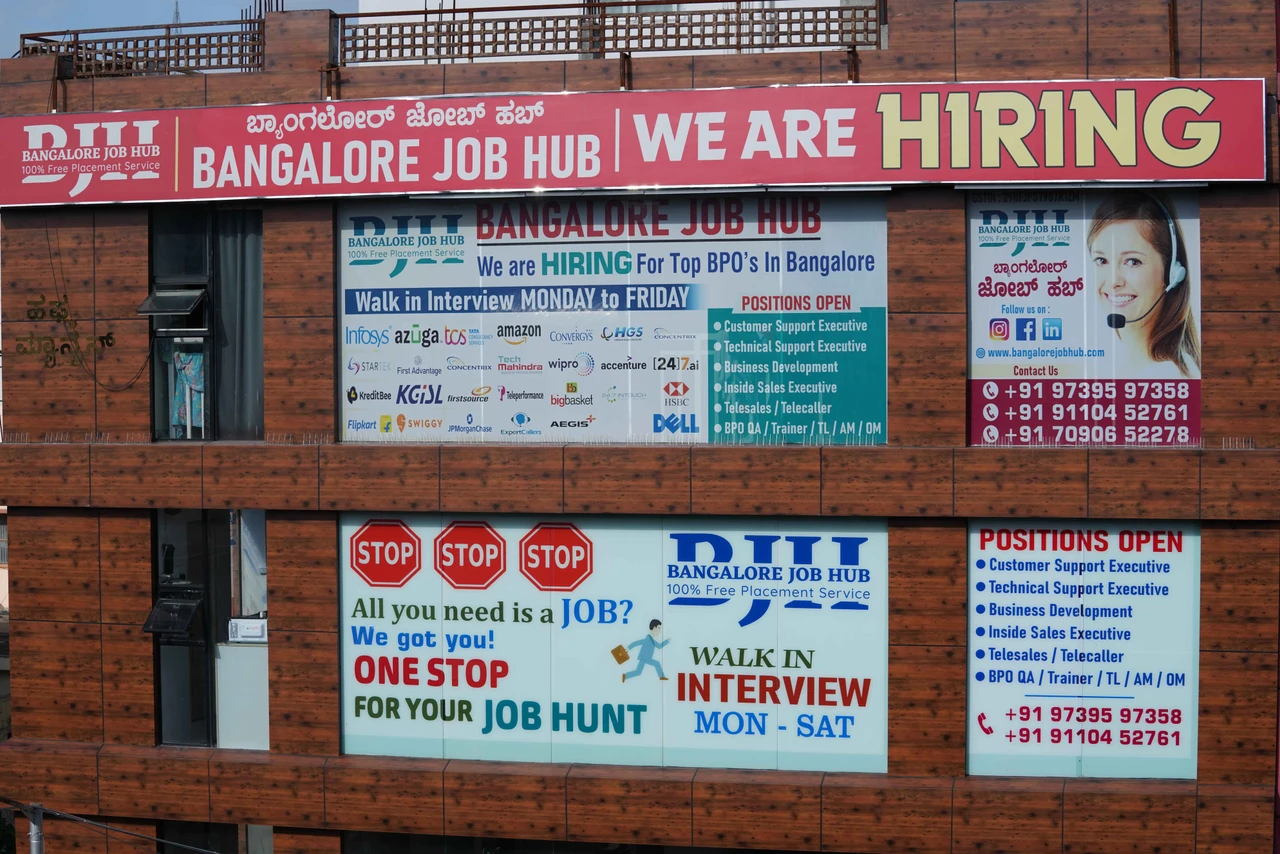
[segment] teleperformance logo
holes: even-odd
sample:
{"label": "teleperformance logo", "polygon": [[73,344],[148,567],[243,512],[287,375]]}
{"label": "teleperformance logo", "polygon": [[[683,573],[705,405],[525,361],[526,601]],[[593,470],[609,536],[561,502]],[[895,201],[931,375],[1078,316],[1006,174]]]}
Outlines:
{"label": "teleperformance logo", "polygon": [[547,363],[548,367],[562,371],[574,370],[580,376],[589,376],[595,370],[595,360],[589,353],[580,352],[575,359],[567,360],[562,359],[552,360]]}
{"label": "teleperformance logo", "polygon": [[513,390],[505,386],[499,386],[499,402],[514,402],[536,400],[540,401],[545,399],[546,396],[544,392],[534,392]]}

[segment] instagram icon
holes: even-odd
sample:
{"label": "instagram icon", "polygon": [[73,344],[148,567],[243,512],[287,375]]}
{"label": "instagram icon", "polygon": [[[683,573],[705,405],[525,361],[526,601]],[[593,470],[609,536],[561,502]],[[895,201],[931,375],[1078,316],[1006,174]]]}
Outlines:
{"label": "instagram icon", "polygon": [[1004,341],[1009,339],[1010,333],[1009,321],[1004,318],[996,318],[989,321],[989,335],[992,340]]}

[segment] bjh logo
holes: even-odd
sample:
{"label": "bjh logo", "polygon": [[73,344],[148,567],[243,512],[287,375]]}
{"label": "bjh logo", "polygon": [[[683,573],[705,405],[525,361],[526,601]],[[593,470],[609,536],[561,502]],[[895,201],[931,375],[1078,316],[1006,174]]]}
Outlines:
{"label": "bjh logo", "polygon": [[1042,318],[1042,339],[1046,341],[1062,341],[1062,323],[1061,319],[1055,318]]}
{"label": "bjh logo", "polygon": [[1007,341],[1010,336],[1009,321],[1005,318],[995,318],[990,320],[989,325],[989,336],[992,340],[1003,341]]}

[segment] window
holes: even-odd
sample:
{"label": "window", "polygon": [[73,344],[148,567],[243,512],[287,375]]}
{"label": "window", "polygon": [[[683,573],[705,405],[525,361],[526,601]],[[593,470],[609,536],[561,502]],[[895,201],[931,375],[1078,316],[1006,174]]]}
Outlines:
{"label": "window", "polygon": [[178,821],[159,821],[156,826],[155,835],[164,842],[157,843],[157,854],[191,854],[188,850],[164,843],[171,842],[217,852],[221,854],[240,854],[240,829],[237,825]]}
{"label": "window", "polygon": [[[266,622],[267,612],[265,512],[253,510],[229,511],[163,510],[155,515],[156,602],[143,627],[156,638],[158,662],[157,685],[161,744],[266,748],[267,718]],[[218,685],[235,686],[219,693]]]}
{"label": "window", "polygon": [[202,205],[179,205],[153,209],[151,232],[151,291],[137,312],[152,319],[153,353],[153,430],[156,440],[208,439],[261,440],[263,432],[262,216],[259,210],[215,209]]}

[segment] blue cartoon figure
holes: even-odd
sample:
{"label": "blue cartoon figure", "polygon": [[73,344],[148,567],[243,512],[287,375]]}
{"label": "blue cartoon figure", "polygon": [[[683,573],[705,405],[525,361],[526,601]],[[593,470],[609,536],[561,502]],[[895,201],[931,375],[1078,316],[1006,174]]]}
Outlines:
{"label": "blue cartoon figure", "polygon": [[667,645],[670,640],[660,640],[662,624],[660,620],[654,619],[649,622],[649,633],[644,637],[628,645],[627,650],[639,648],[637,655],[637,665],[633,671],[623,674],[622,679],[624,683],[630,678],[634,679],[642,674],[646,666],[651,666],[657,671],[660,682],[667,680],[661,665],[654,657],[654,653]]}

